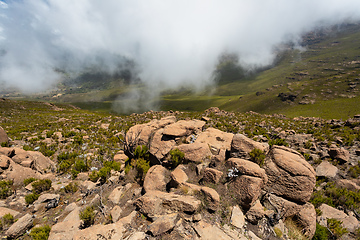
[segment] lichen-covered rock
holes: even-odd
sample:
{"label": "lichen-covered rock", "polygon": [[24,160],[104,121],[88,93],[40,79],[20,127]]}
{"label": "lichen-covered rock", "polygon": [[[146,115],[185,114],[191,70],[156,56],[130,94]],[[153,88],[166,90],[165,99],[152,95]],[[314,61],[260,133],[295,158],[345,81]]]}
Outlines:
{"label": "lichen-covered rock", "polygon": [[316,182],[316,175],[313,168],[304,158],[301,154],[289,148],[281,146],[273,146],[265,163],[265,169],[269,180],[267,186],[269,190],[277,195],[296,202],[307,202],[310,198]]}

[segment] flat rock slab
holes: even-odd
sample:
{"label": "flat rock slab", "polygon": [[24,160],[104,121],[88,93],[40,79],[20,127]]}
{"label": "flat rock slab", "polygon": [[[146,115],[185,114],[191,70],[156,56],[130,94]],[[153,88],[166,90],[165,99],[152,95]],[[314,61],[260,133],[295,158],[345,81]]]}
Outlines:
{"label": "flat rock slab", "polygon": [[231,218],[230,223],[234,226],[240,229],[244,226],[245,222],[245,218],[243,213],[239,207],[240,206],[233,206]]}
{"label": "flat rock slab", "polygon": [[204,132],[200,133],[195,142],[198,143],[205,143],[209,145],[210,147],[214,148],[219,151],[221,150],[225,150],[229,151],[231,147],[231,144],[234,134],[221,131],[217,129],[211,127],[207,129]]}
{"label": "flat rock slab", "polygon": [[14,239],[20,236],[26,232],[26,230],[27,230],[33,226],[33,223],[34,219],[32,215],[28,214],[26,214],[26,215],[22,217],[11,226],[5,233],[5,235],[9,238]]}
{"label": "flat rock slab", "polygon": [[316,175],[317,177],[321,177],[334,178],[338,172],[339,171],[338,168],[327,161],[322,161],[316,168]]}
{"label": "flat rock slab", "polygon": [[196,224],[193,225],[193,228],[200,237],[200,239],[213,240],[232,240],[234,239],[229,236],[223,231],[218,227],[216,225],[212,225],[203,221],[201,221]]}

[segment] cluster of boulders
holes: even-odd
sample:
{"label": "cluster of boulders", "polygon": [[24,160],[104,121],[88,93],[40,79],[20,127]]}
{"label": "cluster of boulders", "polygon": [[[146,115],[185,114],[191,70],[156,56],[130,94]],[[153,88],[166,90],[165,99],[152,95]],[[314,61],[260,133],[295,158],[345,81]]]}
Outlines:
{"label": "cluster of boulders", "polygon": [[[316,143],[311,134],[297,134],[293,131],[274,130],[280,138],[285,139],[291,146],[271,146],[259,136],[257,142],[241,134],[227,133],[211,127],[204,129],[209,118],[205,117],[201,120],[177,120],[175,116],[168,116],[159,120],[155,119],[147,123],[135,125],[129,129],[125,136],[124,149],[114,156],[114,161],[122,163],[121,172],[111,171],[111,175],[106,183],[89,181],[89,173],[80,173],[74,181],[70,179],[69,175],[54,175],[56,166],[50,159],[35,151],[28,151],[13,147],[0,147],[0,177],[14,181],[16,192],[5,201],[1,201],[0,218],[9,212],[18,220],[8,228],[4,234],[9,238],[17,238],[33,227],[41,219],[48,218],[51,211],[54,217],[49,239],[198,239],[265,239],[278,237],[278,230],[286,238],[288,231],[284,223],[286,219],[294,221],[305,236],[311,239],[315,232],[317,222],[326,226],[326,219],[333,218],[341,221],[343,226],[353,233],[360,225],[354,213],[341,211],[325,204],[320,205],[321,216],[317,216],[315,208],[309,201],[315,187],[316,177],[336,180],[338,186],[358,191],[360,187],[359,182],[341,179],[339,168],[327,161],[323,161],[314,169],[304,157],[304,153],[309,155],[309,161],[331,158],[343,163],[356,160],[353,152],[336,145],[327,146]],[[141,182],[130,181],[125,172],[125,165],[136,160],[134,154],[136,148],[143,145],[148,146],[150,167]],[[21,187],[24,180],[31,177],[38,179],[53,179],[52,190],[44,193],[31,205],[25,204],[24,195],[31,193],[31,185]],[[96,206],[95,212],[108,217],[107,221],[97,221],[95,225],[85,226],[79,215],[88,206]],[[81,189],[73,196],[59,194],[61,189],[71,182],[76,183]],[[171,153],[178,149],[184,156],[179,165],[174,165]],[[5,132],[0,127],[0,142],[10,142]],[[259,150],[263,155],[263,161],[259,161],[253,154],[254,150]]]}

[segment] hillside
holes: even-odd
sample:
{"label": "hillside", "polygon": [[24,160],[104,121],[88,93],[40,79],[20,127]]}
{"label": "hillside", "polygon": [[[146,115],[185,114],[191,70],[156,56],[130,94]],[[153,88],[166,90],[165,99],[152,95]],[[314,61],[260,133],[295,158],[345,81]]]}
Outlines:
{"label": "hillside", "polygon": [[216,239],[359,239],[360,225],[360,153],[359,116],[345,120],[326,120],[319,118],[289,118],[279,114],[265,115],[252,112],[245,113],[227,112],[214,107],[202,112],[153,111],[125,116],[120,116],[82,110],[70,105],[0,99],[0,167],[1,171],[0,198],[1,235],[17,239]]}

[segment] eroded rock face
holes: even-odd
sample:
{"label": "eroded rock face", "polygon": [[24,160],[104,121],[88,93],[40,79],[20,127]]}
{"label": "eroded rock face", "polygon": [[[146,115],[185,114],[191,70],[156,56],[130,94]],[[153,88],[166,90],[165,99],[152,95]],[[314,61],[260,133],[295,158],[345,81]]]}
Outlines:
{"label": "eroded rock face", "polygon": [[234,157],[239,158],[250,159],[249,153],[256,148],[266,152],[268,151],[268,145],[266,144],[260,143],[248,138],[242,134],[235,134],[232,140],[231,145],[231,156]]}
{"label": "eroded rock face", "polygon": [[6,178],[14,181],[14,185],[18,185],[16,186],[22,185],[24,180],[31,177],[39,179],[41,175],[37,172],[32,169],[25,167],[19,165],[12,161],[10,161],[10,167],[3,173],[6,177]]}
{"label": "eroded rock face", "polygon": [[307,202],[310,198],[316,182],[316,175],[313,168],[304,158],[301,154],[289,148],[281,146],[273,146],[265,163],[265,169],[269,180],[267,186],[269,190],[277,195],[296,202]]}
{"label": "eroded rock face", "polygon": [[139,210],[142,213],[152,218],[157,215],[162,215],[169,212],[176,212],[178,211],[190,213],[194,213],[201,205],[201,201],[196,198],[192,196],[186,196],[180,195],[173,193],[169,193],[157,191],[150,191],[135,201],[135,205]]}

